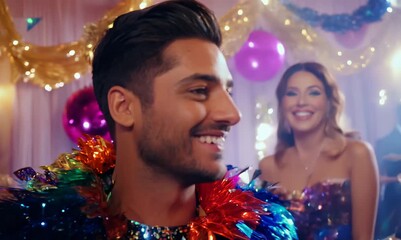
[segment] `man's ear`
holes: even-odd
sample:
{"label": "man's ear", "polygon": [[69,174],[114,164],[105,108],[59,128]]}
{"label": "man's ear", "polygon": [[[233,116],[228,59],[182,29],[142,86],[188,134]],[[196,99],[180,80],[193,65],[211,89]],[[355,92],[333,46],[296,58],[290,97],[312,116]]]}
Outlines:
{"label": "man's ear", "polygon": [[109,111],[111,116],[116,123],[122,126],[129,128],[133,126],[135,122],[135,108],[140,107],[138,98],[130,91],[120,86],[113,86],[108,93],[108,101]]}

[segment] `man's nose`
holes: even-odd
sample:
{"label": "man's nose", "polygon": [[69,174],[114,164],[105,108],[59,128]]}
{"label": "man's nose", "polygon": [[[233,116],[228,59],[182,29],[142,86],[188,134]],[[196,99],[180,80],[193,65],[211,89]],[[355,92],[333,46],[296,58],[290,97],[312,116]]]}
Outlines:
{"label": "man's nose", "polygon": [[213,110],[213,115],[212,113],[213,120],[217,122],[224,123],[230,126],[237,124],[240,120],[241,118],[241,114],[239,110],[234,102],[232,98],[228,93],[224,91],[224,93],[222,93],[220,97],[218,97],[216,102],[212,103],[211,103]]}

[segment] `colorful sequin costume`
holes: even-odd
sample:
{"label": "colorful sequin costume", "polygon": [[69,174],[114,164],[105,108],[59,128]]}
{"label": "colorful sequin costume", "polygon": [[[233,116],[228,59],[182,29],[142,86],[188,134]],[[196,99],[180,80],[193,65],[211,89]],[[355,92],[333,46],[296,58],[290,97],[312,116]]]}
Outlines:
{"label": "colorful sequin costume", "polygon": [[[43,167],[45,173],[39,173],[30,168],[21,169],[15,172],[17,176],[24,184],[24,188],[0,188],[0,239],[181,239],[297,239],[291,215],[285,208],[275,202],[275,196],[264,190],[256,190],[249,185],[240,185],[238,174],[229,174],[225,179],[211,183],[196,185],[199,205],[205,214],[194,218],[188,225],[173,227],[151,227],[134,221],[128,220],[123,216],[112,216],[107,213],[107,196],[112,187],[111,174],[114,168],[115,158],[113,146],[99,137],[79,141],[80,150],[76,150],[70,154],[63,154],[51,165]],[[235,172],[235,169],[228,172]]]}
{"label": "colorful sequin costume", "polygon": [[295,224],[297,227],[298,236],[300,240],[315,240],[319,239],[332,240],[347,240],[352,239],[351,218],[351,194],[350,181],[327,181],[317,183],[310,187],[306,188],[301,192],[288,192],[283,189],[278,188],[274,191],[282,200],[286,202],[285,205],[295,218]]}

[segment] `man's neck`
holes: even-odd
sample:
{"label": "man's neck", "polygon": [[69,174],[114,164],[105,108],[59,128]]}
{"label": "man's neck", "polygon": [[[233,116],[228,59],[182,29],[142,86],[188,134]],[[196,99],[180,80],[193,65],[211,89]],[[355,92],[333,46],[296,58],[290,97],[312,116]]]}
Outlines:
{"label": "man's neck", "polygon": [[117,165],[115,169],[115,185],[113,189],[110,201],[110,210],[115,214],[122,214],[128,219],[137,221],[150,226],[175,226],[188,224],[192,218],[196,216],[196,201],[195,186],[183,187],[174,180],[168,177],[155,174],[149,169],[143,166],[132,168],[126,165],[122,166]]}

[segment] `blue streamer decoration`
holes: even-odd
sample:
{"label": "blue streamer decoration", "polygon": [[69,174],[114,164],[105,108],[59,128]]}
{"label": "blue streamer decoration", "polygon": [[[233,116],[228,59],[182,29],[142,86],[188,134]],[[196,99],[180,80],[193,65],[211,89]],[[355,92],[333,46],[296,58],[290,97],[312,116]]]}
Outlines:
{"label": "blue streamer decoration", "polygon": [[27,27],[27,31],[29,31],[37,25],[42,19],[43,18],[28,18],[26,19]]}
{"label": "blue streamer decoration", "polygon": [[352,12],[352,14],[344,14],[346,13],[329,15],[330,14],[321,14],[314,10],[310,8],[297,6],[288,0],[281,0],[282,4],[289,10],[313,27],[320,27],[324,30],[329,32],[340,33],[344,33],[350,31],[357,31],[365,24],[374,23],[372,22],[380,21],[383,15],[387,12],[387,8],[391,6],[390,2],[387,0],[368,0],[367,4],[361,6]]}

